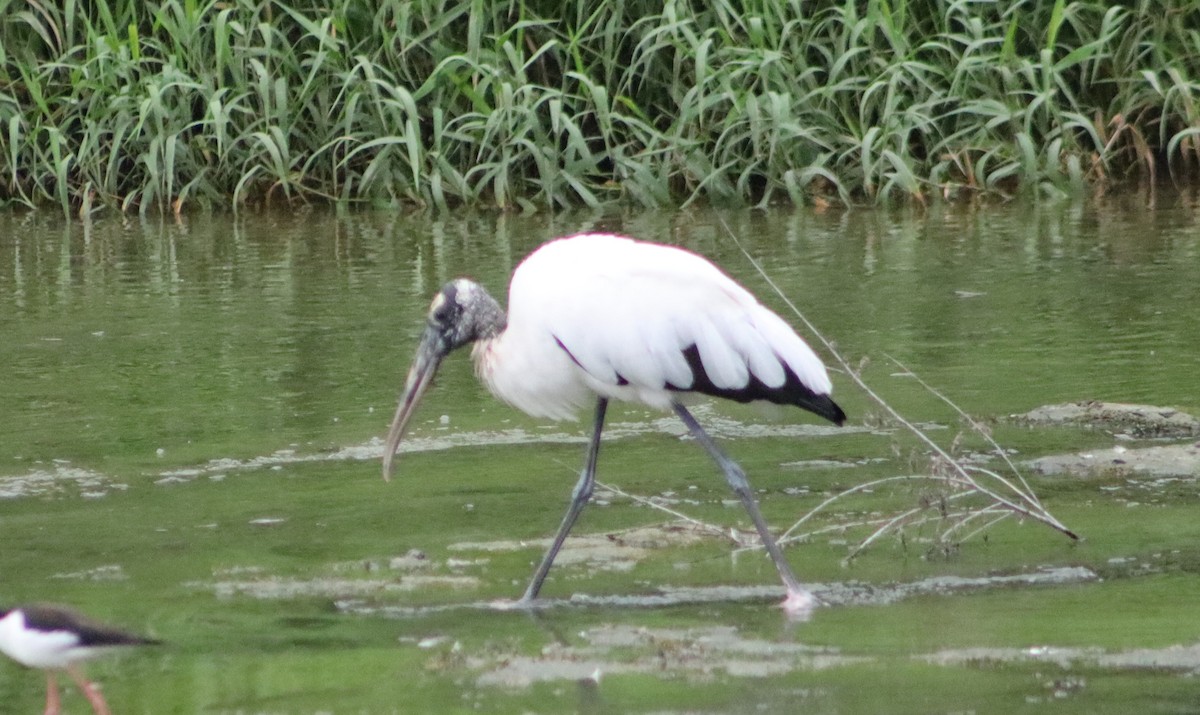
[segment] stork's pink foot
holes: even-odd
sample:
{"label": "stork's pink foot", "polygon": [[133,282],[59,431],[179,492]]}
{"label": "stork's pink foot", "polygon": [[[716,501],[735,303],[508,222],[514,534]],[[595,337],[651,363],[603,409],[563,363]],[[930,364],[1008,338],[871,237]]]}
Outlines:
{"label": "stork's pink foot", "polygon": [[789,590],[789,591],[781,606],[790,619],[804,621],[811,617],[813,611],[821,602],[810,592],[805,589]]}

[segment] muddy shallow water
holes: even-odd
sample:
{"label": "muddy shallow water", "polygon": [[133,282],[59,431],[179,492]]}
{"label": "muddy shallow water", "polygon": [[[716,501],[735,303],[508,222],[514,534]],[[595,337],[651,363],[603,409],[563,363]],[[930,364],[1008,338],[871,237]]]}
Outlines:
{"label": "muddy shallow water", "polygon": [[[0,422],[0,601],[56,600],[166,640],[166,646],[90,665],[116,713],[534,712],[705,713],[1198,712],[1194,677],[1200,666],[1200,527],[1194,422],[1200,338],[1190,306],[1200,305],[1200,234],[1190,197],[1159,197],[1152,211],[1130,195],[1102,205],[1005,206],[915,214],[751,212],[424,219],[375,214],[192,218],[181,224],[107,220],[85,227],[38,216],[0,218],[0,358],[6,366]],[[1075,541],[1030,519],[1002,518],[959,492],[927,450],[838,372],[834,392],[852,418],[841,430],[780,409],[703,403],[696,414],[747,471],[772,527],[792,535],[785,554],[825,604],[807,623],[789,620],[776,605],[783,592],[737,500],[673,418],[637,408],[615,408],[601,455],[598,491],[545,585],[546,608],[533,614],[511,609],[561,516],[582,458],[588,425],[540,423],[496,403],[475,382],[464,355],[449,360],[427,398],[390,484],[380,479],[380,442],[431,294],[443,280],[467,272],[500,294],[512,266],[543,239],[598,227],[686,245],[712,257],[772,305],[781,306],[720,226],[722,220],[888,402],[968,466],[1008,474],[1005,462],[956,412],[912,380],[910,369],[986,426],[1049,510],[1083,538]],[[40,676],[0,662],[0,700],[14,712],[38,712],[44,692]],[[87,702],[68,690],[66,712],[86,712]]]}

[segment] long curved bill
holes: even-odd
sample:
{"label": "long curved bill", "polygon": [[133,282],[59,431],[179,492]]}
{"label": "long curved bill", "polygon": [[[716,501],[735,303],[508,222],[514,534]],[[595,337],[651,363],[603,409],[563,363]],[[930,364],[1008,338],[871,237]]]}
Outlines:
{"label": "long curved bill", "polygon": [[393,470],[393,462],[406,427],[420,400],[436,373],[441,361],[447,353],[446,344],[441,334],[431,326],[426,329],[407,376],[405,387],[386,438],[383,460],[383,478],[389,481]]}

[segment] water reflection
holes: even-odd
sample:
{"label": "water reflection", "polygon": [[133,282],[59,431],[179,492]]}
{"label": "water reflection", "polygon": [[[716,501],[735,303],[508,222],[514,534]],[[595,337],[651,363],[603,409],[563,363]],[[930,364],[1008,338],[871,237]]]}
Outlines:
{"label": "water reflection", "polygon": [[[471,275],[500,295],[514,266],[535,246],[551,237],[586,230],[611,230],[686,245],[708,255],[776,306],[741,250],[759,260],[813,321],[853,357],[893,354],[982,413],[1026,410],[1051,392],[1055,399],[1099,398],[1178,403],[1177,384],[1197,366],[1197,332],[1189,308],[1200,300],[1200,269],[1196,205],[1190,194],[1179,194],[1148,212],[1135,195],[1107,202],[1060,205],[933,207],[926,211],[813,211],[568,214],[551,218],[479,214],[434,219],[385,213],[339,215],[312,211],[295,214],[190,217],[180,221],[109,218],[82,225],[35,213],[0,218],[0,325],[8,336],[0,356],[11,369],[7,390],[17,406],[4,420],[22,447],[5,450],[26,457],[92,459],[119,444],[142,457],[183,438],[200,452],[247,455],[293,444],[341,444],[340,434],[373,432],[381,419],[370,410],[388,403],[418,330],[423,309],[438,286],[457,275]],[[55,440],[52,435],[66,428],[78,441]],[[486,399],[476,387],[467,389],[477,402]],[[113,401],[132,408],[113,415]]]}
{"label": "water reflection", "polygon": [[[1149,497],[1133,487],[1055,482],[1049,495],[1089,540],[1075,547],[1048,532],[1013,528],[956,558],[921,559],[922,547],[905,543],[867,554],[849,575],[836,565],[846,546],[821,540],[787,552],[818,583],[865,582],[878,594],[959,574],[966,579],[1040,572],[1038,566],[1078,567],[1103,578],[968,595],[922,592],[890,604],[842,605],[786,635],[775,608],[727,594],[775,580],[750,554],[733,563],[725,542],[649,554],[631,573],[563,573],[553,636],[512,614],[460,607],[420,610],[425,605],[475,603],[516,594],[530,570],[527,541],[553,532],[578,465],[579,427],[534,422],[498,404],[479,387],[465,358],[447,363],[412,439],[429,450],[413,454],[405,478],[385,486],[378,477],[376,437],[384,431],[432,293],[449,278],[469,274],[500,296],[515,264],[550,237],[586,230],[616,231],[691,247],[711,257],[775,307],[782,305],[741,252],[744,248],[850,359],[871,358],[865,376],[914,420],[958,424],[945,407],[901,377],[885,356],[894,355],[978,417],[1006,415],[1047,403],[1096,398],[1200,409],[1192,384],[1200,362],[1200,235],[1195,194],[1128,195],[1074,204],[933,206],[926,210],[612,212],[533,216],[473,213],[436,218],[386,213],[193,216],[177,221],[107,217],[83,226],[40,214],[0,215],[0,463],[4,596],[72,601],[172,640],[167,656],[108,664],[97,673],[118,712],[275,712],[613,709],[618,712],[791,710],[799,701],[830,712],[953,711],[1024,708],[1026,694],[1046,706],[1045,663],[1016,659],[999,668],[917,662],[922,655],[1027,649],[1033,642],[1156,654],[1197,635],[1186,612],[1196,598],[1195,485],[1174,480]],[[721,432],[735,456],[758,460],[775,520],[838,491],[894,458],[885,439],[863,428],[817,437],[780,415],[761,432]],[[638,633],[635,651],[608,656],[608,662],[659,664],[696,652],[698,638],[671,641],[676,631],[712,636],[737,628],[737,645],[787,642],[867,659],[868,665],[807,670],[788,660],[773,674],[731,675],[729,654],[676,670],[496,690],[478,681],[506,666],[583,654],[599,635]],[[730,525],[721,480],[681,456],[694,450],[643,410],[613,418],[627,441],[603,459],[603,475],[662,490],[658,472],[672,470],[692,509]],[[478,592],[391,592],[404,578],[372,566],[412,549],[429,549],[437,561],[476,579]],[[1121,683],[1132,693],[1180,687],[1173,672],[1142,673],[1121,681],[1127,662],[1097,668],[1082,656],[1070,664],[1106,685],[1069,691],[1084,712]],[[240,591],[219,596],[207,585],[243,573],[278,584],[328,582],[333,590],[265,601]],[[590,509],[584,531],[600,533],[663,518],[633,504]],[[645,594],[665,585],[723,595],[635,609],[603,594]],[[5,702],[30,710],[39,706],[41,681],[0,668]],[[501,541],[518,546],[462,563],[454,543]],[[836,374],[837,396],[857,422],[869,417],[867,402]],[[347,581],[381,583],[379,601],[347,607]],[[122,579],[54,578],[117,567]],[[583,607],[568,600],[581,584],[601,600]]]}

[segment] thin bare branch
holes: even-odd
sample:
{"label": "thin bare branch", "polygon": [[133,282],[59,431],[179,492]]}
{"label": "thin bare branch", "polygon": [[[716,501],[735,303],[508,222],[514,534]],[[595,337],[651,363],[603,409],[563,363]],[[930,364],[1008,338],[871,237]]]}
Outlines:
{"label": "thin bare branch", "polygon": [[728,532],[721,527],[698,520],[649,498],[629,493],[613,485],[597,481],[597,486],[614,493],[670,515],[675,518],[707,531],[711,532],[723,537],[728,536],[736,543],[740,545],[745,542],[734,533]]}
{"label": "thin bare branch", "polygon": [[1018,478],[1023,486],[1027,498],[1040,506],[1040,502],[1020,471],[1009,458],[1007,452],[992,436],[986,428],[946,396],[927,382],[895,357],[885,353],[884,355],[929,392],[940,399],[958,413],[971,427],[978,434],[985,438],[993,449],[994,453],[998,455]]}
{"label": "thin bare branch", "polygon": [[[900,414],[864,381],[859,373],[813,323],[803,314],[741,243],[729,226],[722,219],[721,224],[727,234],[763,279],[804,325],[824,346],[851,379],[898,424],[904,427],[921,441],[958,476],[953,481],[991,500],[994,505],[1043,523],[1075,539],[1079,537],[1045,509],[1024,478],[986,431],[945,396],[938,392],[893,358],[894,362],[919,381],[921,385],[949,404],[978,431],[986,436],[1016,475],[1024,488],[1019,488],[1009,480],[990,470],[965,466],[915,425]],[[920,510],[916,509],[907,511],[888,521],[864,540],[855,553]],[[1007,497],[981,484],[974,478],[973,472],[995,478],[1013,497]],[[786,534],[791,533],[799,525],[833,501],[856,490],[852,489],[825,501],[798,521]]]}

